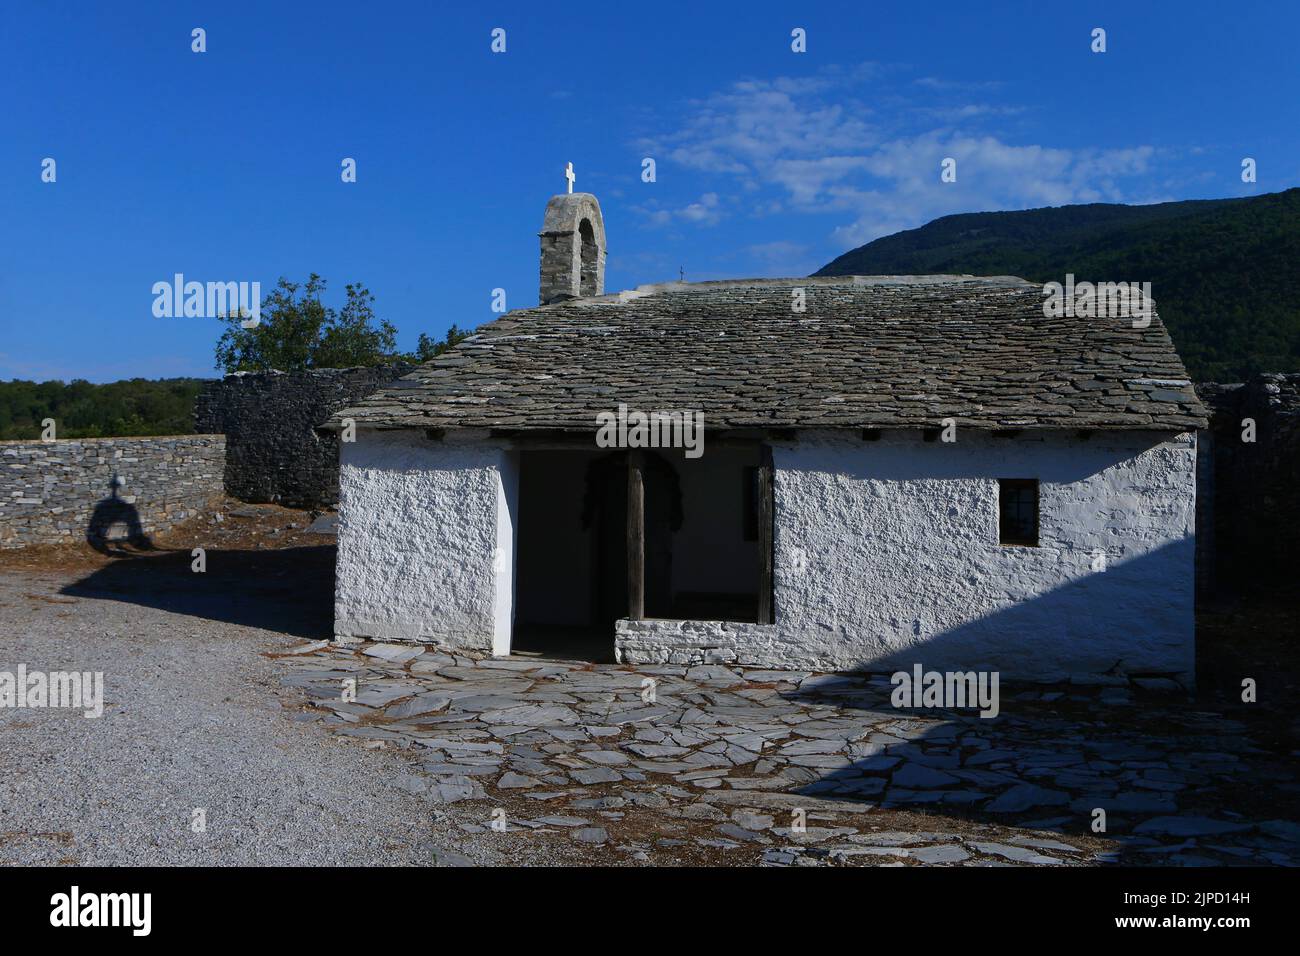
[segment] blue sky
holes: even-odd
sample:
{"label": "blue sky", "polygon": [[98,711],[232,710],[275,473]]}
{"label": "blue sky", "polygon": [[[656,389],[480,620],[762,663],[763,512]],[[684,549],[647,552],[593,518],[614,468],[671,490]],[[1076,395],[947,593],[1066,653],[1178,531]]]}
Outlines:
{"label": "blue sky", "polygon": [[[547,197],[564,189],[563,165],[574,162],[578,187],[601,200],[609,242],[607,290],[666,280],[807,274],[854,245],[949,213],[1100,201],[1139,203],[1272,192],[1300,184],[1300,3],[1120,3],[615,3],[24,3],[6,0],[0,47],[0,379],[212,375],[215,319],[153,317],[151,286],[180,272],[198,281],[274,281],[322,273],[337,305],[349,280],[367,284],[408,349],[419,335],[491,320],[491,290],[504,287],[511,309],[536,305],[538,232]],[[957,183],[939,181],[942,158],[957,158]],[[357,159],[357,183],[340,181],[342,158]],[[1258,183],[1241,182],[1241,159],[1258,162]],[[1093,27],[1106,29],[1107,52],[1090,52]],[[207,30],[207,53],[190,51],[194,27]],[[657,182],[641,182],[642,158],[656,159]],[[807,53],[791,51],[791,29],[807,31]],[[45,157],[57,161],[57,182],[40,182]],[[489,50],[495,27],[506,29],[506,53]]]}

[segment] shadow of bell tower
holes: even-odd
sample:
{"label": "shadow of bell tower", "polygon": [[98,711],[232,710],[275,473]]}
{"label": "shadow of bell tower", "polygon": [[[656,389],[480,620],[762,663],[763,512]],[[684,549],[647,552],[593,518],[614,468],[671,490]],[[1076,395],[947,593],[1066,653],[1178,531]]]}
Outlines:
{"label": "shadow of bell tower", "polygon": [[[135,506],[119,497],[118,490],[126,482],[115,473],[110,482],[110,496],[98,502],[91,516],[86,532],[86,541],[96,550],[105,554],[130,554],[125,545],[136,551],[152,550],[154,546],[143,530],[138,511]],[[119,526],[124,526],[125,534],[114,535],[113,530]]]}

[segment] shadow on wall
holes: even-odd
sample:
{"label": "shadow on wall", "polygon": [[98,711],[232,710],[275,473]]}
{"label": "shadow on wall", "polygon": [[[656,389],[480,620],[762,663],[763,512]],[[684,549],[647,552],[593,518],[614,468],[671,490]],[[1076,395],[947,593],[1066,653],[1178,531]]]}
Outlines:
{"label": "shadow on wall", "polygon": [[[1135,677],[1168,677],[1190,688],[1195,665],[1192,569],[1195,537],[1187,536],[1126,560],[1111,558],[1105,570],[1091,571],[1092,553],[1062,549],[1057,559],[1072,576],[1046,593],[1015,595],[1012,584],[991,582],[986,574],[961,564],[959,552],[936,564],[945,571],[945,589],[920,603],[913,583],[935,578],[935,554],[903,555],[889,580],[876,582],[866,615],[854,609],[854,620],[813,620],[801,629],[795,621],[786,626],[797,633],[790,660],[798,666],[801,646],[833,647],[844,640],[857,645],[856,659],[843,661],[840,671],[880,672],[909,669],[918,662],[928,670],[999,670],[1007,680],[1036,674],[1051,682],[1079,673],[1120,674]],[[836,557],[817,555],[802,570],[780,569],[777,581],[777,609],[780,623],[782,593],[795,589],[806,593],[812,605],[834,606],[835,594],[852,584],[833,564]],[[1008,549],[1007,562],[1048,560],[1047,549],[1023,549]],[[1014,602],[967,621],[971,609],[987,605],[991,597]],[[1042,568],[1038,562],[1027,586],[1040,579]],[[875,622],[884,633],[860,633]],[[998,577],[1014,583],[1014,569]],[[891,608],[919,609],[892,615]]]}
{"label": "shadow on wall", "polygon": [[[1169,690],[1193,691],[1196,650],[1194,636],[1195,621],[1190,590],[1194,537],[1188,536],[1126,561],[1109,564],[1104,571],[1085,572],[1047,591],[933,634],[841,669],[845,674],[877,674],[912,669],[956,671],[987,670],[1000,672],[1002,680],[1033,685],[1066,681],[1079,674],[1099,674],[1096,684],[1123,684],[1132,679],[1158,680]],[[960,614],[979,601],[979,594],[958,589],[946,598],[947,606]],[[882,601],[891,601],[889,593],[877,594]],[[1042,678],[1024,677],[1031,670]]]}
{"label": "shadow on wall", "polygon": [[119,489],[125,482],[115,474],[110,483],[110,496],[98,502],[93,511],[86,530],[86,539],[92,548],[104,554],[123,556],[154,550],[153,543],[143,530],[138,511],[135,506],[119,497]]}
{"label": "shadow on wall", "polygon": [[[1145,454],[1164,445],[1180,447],[1169,433],[1141,433],[1140,448],[1130,444],[1114,445],[1101,436],[1072,444],[1070,454],[1059,454],[1043,439],[1015,430],[991,434],[986,440],[978,464],[959,455],[914,455],[914,444],[889,441],[867,443],[864,447],[880,451],[867,459],[858,454],[863,446],[808,442],[808,449],[822,449],[829,458],[812,466],[786,461],[779,462],[780,470],[790,472],[831,470],[837,477],[851,481],[891,482],[988,479],[1007,477],[1005,467],[1013,461],[1018,468],[1028,468],[1045,484],[1074,485],[1136,460]],[[1137,441],[1136,434],[1123,441]]]}

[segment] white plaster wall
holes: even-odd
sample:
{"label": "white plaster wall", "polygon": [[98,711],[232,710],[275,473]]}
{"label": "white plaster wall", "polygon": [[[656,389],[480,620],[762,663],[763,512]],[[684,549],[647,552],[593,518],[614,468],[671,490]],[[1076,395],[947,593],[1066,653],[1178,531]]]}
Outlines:
{"label": "white plaster wall", "polygon": [[[909,667],[918,661],[928,669],[995,669],[1006,679],[1055,680],[1109,674],[1168,673],[1190,685],[1194,676],[1193,555],[1195,492],[1195,437],[1101,431],[1085,441],[1070,433],[1024,433],[1008,439],[967,431],[954,443],[924,442],[918,432],[887,433],[877,442],[839,440],[828,435],[804,434],[797,443],[774,446],[776,515],[775,624],[701,627],[689,622],[620,622],[619,658],[630,661],[728,659],[757,666],[838,669]],[[997,478],[1040,478],[1040,547],[998,545]],[[1096,552],[1104,552],[1107,571],[1092,571]]]}
{"label": "white plaster wall", "polygon": [[513,548],[518,472],[513,454],[472,435],[463,440],[432,441],[417,431],[375,432],[359,432],[355,442],[341,444],[339,534],[335,603],[335,633],[338,637],[425,641],[488,652],[505,652],[513,609]]}
{"label": "white plaster wall", "polygon": [[499,467],[500,480],[496,487],[496,543],[494,555],[494,574],[493,653],[500,656],[509,654],[513,629],[516,585],[514,572],[515,564],[514,556],[517,552],[519,467],[518,453],[509,452],[501,456]]}

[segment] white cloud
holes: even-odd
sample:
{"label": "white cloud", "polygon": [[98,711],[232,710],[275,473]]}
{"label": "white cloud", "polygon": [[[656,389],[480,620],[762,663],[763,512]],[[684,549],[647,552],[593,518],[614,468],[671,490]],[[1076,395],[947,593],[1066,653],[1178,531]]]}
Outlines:
{"label": "white cloud", "polygon": [[[949,82],[932,76],[910,82],[911,91],[900,94],[884,89],[860,90],[864,79],[878,77],[879,69],[853,70],[827,70],[809,78],[746,79],[689,105],[677,129],[641,143],[648,151],[699,174],[712,189],[699,201],[679,210],[657,209],[648,213],[653,221],[716,224],[721,208],[733,203],[756,216],[785,211],[842,215],[831,235],[838,246],[854,245],[952,213],[1104,201],[1134,201],[1132,180],[1149,172],[1155,149],[1147,144],[1105,149],[1008,142],[985,125],[1021,111],[1015,104],[960,101],[964,92],[990,93],[998,83]],[[957,160],[957,182],[940,182],[940,164],[946,156]],[[873,103],[890,105],[887,116],[862,99],[869,94]]]}
{"label": "white cloud", "polygon": [[724,214],[718,194],[714,192],[706,192],[698,200],[676,208],[664,207],[653,201],[644,205],[631,207],[633,211],[642,215],[650,224],[658,226],[667,226],[679,221],[700,225],[711,226],[720,222]]}
{"label": "white cloud", "polygon": [[678,216],[690,222],[706,224],[716,223],[720,217],[717,194],[710,192],[703,195],[698,202],[692,203],[677,211]]}
{"label": "white cloud", "polygon": [[991,91],[1001,89],[1004,84],[999,81],[972,81],[954,80],[933,76],[919,77],[913,81],[914,85],[922,88],[939,92],[964,92]]}

